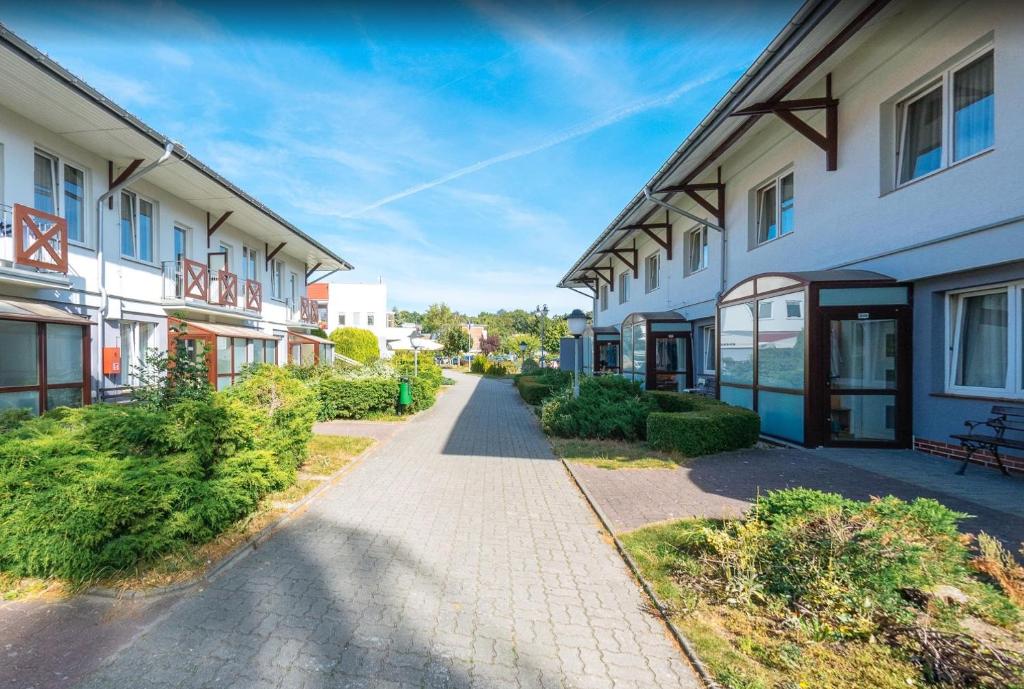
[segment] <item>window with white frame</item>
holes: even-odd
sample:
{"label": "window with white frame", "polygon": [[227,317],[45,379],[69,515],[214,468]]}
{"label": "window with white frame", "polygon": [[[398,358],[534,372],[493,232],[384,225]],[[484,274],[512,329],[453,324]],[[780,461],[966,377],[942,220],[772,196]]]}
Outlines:
{"label": "window with white frame", "polygon": [[599,300],[600,310],[603,311],[607,310],[608,306],[608,285],[601,285],[599,288]]}
{"label": "window with white frame", "polygon": [[247,246],[243,246],[242,254],[243,258],[243,279],[255,281],[259,279],[258,266],[258,251]]}
{"label": "window with white frame", "polygon": [[120,195],[120,210],[121,252],[122,256],[148,262],[153,262],[154,254],[155,203],[141,197],[131,191],[122,191]]}
{"label": "window with white frame", "polygon": [[786,300],[786,317],[792,319],[799,319],[803,317],[802,312],[802,301],[798,300]]}
{"label": "window with white frame", "polygon": [[756,194],[756,218],[757,244],[762,244],[792,233],[794,229],[794,174],[790,172],[778,177],[759,189]]}
{"label": "window with white frame", "polygon": [[761,320],[769,320],[773,318],[773,302],[770,300],[763,300],[758,303],[758,318]]}
{"label": "window with white frame", "polygon": [[702,369],[705,374],[716,374],[716,349],[715,344],[716,330],[714,326],[710,325],[701,326],[702,354]]}
{"label": "window with white frame", "polygon": [[1024,397],[1024,281],[981,289],[960,291],[948,294],[948,339],[947,388],[949,392],[1002,397]]}
{"label": "window with white frame", "polygon": [[283,299],[284,281],[284,262],[279,260],[272,261],[271,272],[271,296],[276,299]]}
{"label": "window with white frame", "polygon": [[145,322],[122,321],[119,327],[121,359],[120,384],[134,386],[141,384],[139,373],[148,351],[156,347],[155,335],[156,327],[155,323]]}
{"label": "window with white frame", "polygon": [[36,149],[34,157],[34,195],[33,206],[38,210],[63,217],[67,220],[68,237],[69,241],[82,243],[86,242],[85,231],[85,172],[81,169],[62,161],[57,157]]}
{"label": "window with white frame", "polygon": [[655,253],[645,258],[645,291],[650,292],[658,289],[660,282],[660,253]]}
{"label": "window with white frame", "polygon": [[687,274],[693,274],[708,267],[709,253],[707,230],[706,226],[700,225],[687,233],[686,237],[687,265]]}
{"label": "window with white frame", "polygon": [[898,140],[896,154],[896,185],[902,185],[990,149],[994,144],[994,56],[990,48],[969,57],[946,71],[922,89],[896,105]]}
{"label": "window with white frame", "polygon": [[631,282],[631,277],[628,271],[623,271],[618,278],[618,288],[619,292],[618,297],[618,303],[623,304],[627,303],[629,299],[629,290]]}

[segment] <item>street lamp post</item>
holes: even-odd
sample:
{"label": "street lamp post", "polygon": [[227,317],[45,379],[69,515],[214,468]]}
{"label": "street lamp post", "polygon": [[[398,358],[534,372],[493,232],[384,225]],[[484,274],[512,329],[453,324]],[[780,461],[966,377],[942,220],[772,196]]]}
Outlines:
{"label": "street lamp post", "polygon": [[574,370],[573,393],[574,398],[579,398],[580,380],[580,347],[579,349],[580,338],[586,328],[587,322],[587,316],[579,309],[574,309],[572,313],[567,317],[567,323],[569,331],[574,339]]}
{"label": "street lamp post", "polygon": [[545,324],[549,311],[548,307],[545,303],[543,306],[539,305],[536,307],[535,314],[540,320],[540,366],[543,370],[545,366],[545,351],[544,346]]}
{"label": "street lamp post", "polygon": [[416,342],[416,338],[421,335],[419,331],[415,330],[410,335],[410,345],[414,352],[414,378],[418,378],[418,355],[419,347]]}
{"label": "street lamp post", "polygon": [[519,349],[521,353],[521,366],[520,371],[523,373],[526,356],[527,344],[525,341],[521,341],[519,345]]}

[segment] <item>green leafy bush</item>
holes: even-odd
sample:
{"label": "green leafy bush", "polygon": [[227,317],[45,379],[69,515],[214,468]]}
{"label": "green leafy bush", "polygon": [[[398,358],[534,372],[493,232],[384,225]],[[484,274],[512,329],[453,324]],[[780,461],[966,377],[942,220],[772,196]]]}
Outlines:
{"label": "green leafy bush", "polygon": [[527,358],[522,362],[521,372],[524,376],[541,370],[538,362],[531,358]]}
{"label": "green leafy bush", "polygon": [[529,405],[540,405],[544,400],[570,385],[572,380],[572,373],[551,369],[542,369],[536,368],[528,373],[524,373],[516,377],[515,384],[521,396]]}
{"label": "green leafy bush", "polygon": [[717,399],[694,393],[683,393],[664,391],[647,391],[647,395],[653,399],[657,406],[659,411],[668,412],[682,412],[699,411],[714,407],[720,407],[726,404]]}
{"label": "green leafy bush", "polygon": [[18,408],[0,410],[0,434],[9,432],[15,430],[25,422],[31,419],[33,415],[28,409]]}
{"label": "green leafy bush", "polygon": [[255,509],[263,495],[290,485],[306,451],[316,410],[316,399],[307,386],[278,368],[257,367],[229,390],[212,394],[208,400],[183,400],[160,412],[148,405],[94,405],[78,409],[59,409],[26,422],[0,438],[0,524],[0,570],[19,576],[60,577],[79,582],[132,568],[145,561],[209,539]]}
{"label": "green leafy bush", "polygon": [[491,376],[502,377],[509,375],[515,372],[516,368],[515,363],[508,361],[489,361],[484,371],[485,375]]}
{"label": "green leafy bush", "polygon": [[488,360],[486,356],[480,355],[476,355],[472,360],[470,364],[470,371],[473,373],[483,374],[486,372],[488,364]]}
{"label": "green leafy bush", "polygon": [[574,400],[571,389],[566,388],[544,401],[541,412],[541,423],[546,433],[559,437],[571,437],[634,440],[645,438],[647,417],[656,407],[654,401],[644,393],[638,384],[617,376],[604,376],[582,379],[580,385],[580,397]]}
{"label": "green leafy bush", "polygon": [[316,393],[319,400],[318,419],[322,420],[345,419],[363,419],[375,413],[384,413],[394,411],[398,400],[399,384],[397,377],[393,376],[383,377],[353,377],[333,376],[320,379],[315,386]]}
{"label": "green leafy bush", "polygon": [[654,448],[666,451],[675,451],[691,457],[750,447],[757,442],[760,431],[760,417],[752,411],[722,404],[691,412],[657,412],[650,414],[646,421],[646,433],[648,444]]}
{"label": "green leafy bush", "polygon": [[365,364],[372,363],[379,358],[380,351],[376,335],[370,330],[354,327],[338,327],[330,333],[329,338],[335,345],[335,353],[342,355]]}

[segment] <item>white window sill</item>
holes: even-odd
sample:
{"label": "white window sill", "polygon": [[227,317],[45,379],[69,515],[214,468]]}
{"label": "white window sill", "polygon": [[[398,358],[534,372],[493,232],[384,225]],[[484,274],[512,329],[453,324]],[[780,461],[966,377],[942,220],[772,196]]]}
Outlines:
{"label": "white window sill", "polygon": [[907,188],[924,181],[932,178],[942,173],[988,154],[994,151],[995,147],[993,146],[978,152],[967,157],[944,166],[925,174],[902,183],[897,184],[879,195],[880,198]]}
{"label": "white window sill", "polygon": [[156,270],[161,270],[160,264],[121,254],[121,258],[122,260]]}
{"label": "white window sill", "polygon": [[73,247],[83,249],[91,252],[95,252],[95,248],[89,244],[87,242],[69,239],[68,242],[69,247]]}

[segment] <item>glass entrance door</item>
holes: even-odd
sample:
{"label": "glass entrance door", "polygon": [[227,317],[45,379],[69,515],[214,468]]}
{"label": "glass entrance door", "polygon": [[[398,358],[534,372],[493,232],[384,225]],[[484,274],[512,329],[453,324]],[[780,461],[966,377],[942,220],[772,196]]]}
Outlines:
{"label": "glass entrance door", "polygon": [[679,392],[691,386],[689,379],[690,339],[687,335],[673,334],[652,334],[653,344],[653,365],[649,374],[648,389],[675,391]]}
{"label": "glass entrance door", "polygon": [[905,446],[909,434],[908,384],[904,379],[905,354],[901,349],[909,350],[909,342],[901,343],[901,319],[898,315],[872,311],[848,317],[826,317],[827,355],[825,370],[825,438],[828,445],[842,445]]}

